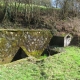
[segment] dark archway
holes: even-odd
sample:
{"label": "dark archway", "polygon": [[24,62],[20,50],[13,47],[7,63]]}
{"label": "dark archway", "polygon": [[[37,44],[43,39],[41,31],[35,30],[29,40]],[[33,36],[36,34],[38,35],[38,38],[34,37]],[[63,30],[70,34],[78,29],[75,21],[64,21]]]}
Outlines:
{"label": "dark archway", "polygon": [[20,48],[13,58],[11,62],[15,61],[28,57],[26,53],[24,52],[22,48]]}
{"label": "dark archway", "polygon": [[49,45],[52,46],[53,46],[56,47],[54,46],[63,47],[64,45],[64,38],[59,36],[53,36],[51,40],[50,41]]}

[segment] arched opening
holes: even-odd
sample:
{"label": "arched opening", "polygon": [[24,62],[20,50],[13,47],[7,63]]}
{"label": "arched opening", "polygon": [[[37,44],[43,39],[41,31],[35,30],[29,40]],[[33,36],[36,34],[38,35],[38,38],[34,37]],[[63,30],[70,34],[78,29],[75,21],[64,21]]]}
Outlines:
{"label": "arched opening", "polygon": [[28,55],[24,52],[22,48],[20,48],[17,52],[13,58],[11,62],[15,61],[28,57]]}

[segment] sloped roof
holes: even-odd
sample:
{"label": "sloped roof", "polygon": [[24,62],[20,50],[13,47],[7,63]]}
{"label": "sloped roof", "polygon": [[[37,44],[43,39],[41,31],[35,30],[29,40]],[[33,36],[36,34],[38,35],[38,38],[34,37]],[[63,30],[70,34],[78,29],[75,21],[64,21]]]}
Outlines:
{"label": "sloped roof", "polygon": [[54,36],[63,37],[67,36],[68,35],[72,36],[71,35],[71,34],[63,32],[56,32],[58,33],[54,34]]}

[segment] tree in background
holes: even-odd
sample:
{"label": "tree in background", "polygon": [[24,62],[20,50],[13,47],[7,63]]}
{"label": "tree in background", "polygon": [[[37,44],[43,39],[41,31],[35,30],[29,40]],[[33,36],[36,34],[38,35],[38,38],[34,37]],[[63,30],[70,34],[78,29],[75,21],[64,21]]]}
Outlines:
{"label": "tree in background", "polygon": [[53,0],[55,1],[51,0],[54,2],[52,3],[54,7],[59,8],[61,10],[60,15],[61,20],[62,19],[66,19],[68,17],[77,17],[75,16],[79,17],[80,15],[80,0]]}
{"label": "tree in background", "polygon": [[[23,24],[25,24],[27,26],[33,26],[35,23],[35,27],[39,25],[41,26],[45,26],[43,25],[47,26],[44,22],[49,23],[46,21],[50,20],[48,21],[52,20],[51,21],[50,23],[52,23],[57,20],[62,20],[63,18],[63,20],[67,18],[68,17],[72,18],[73,17],[80,17],[80,0],[54,0],[54,2],[51,2],[51,0],[3,0],[5,1],[1,0],[4,2],[5,7],[2,9],[6,11],[5,12],[4,18],[8,18],[7,20],[11,22],[15,21],[14,22],[14,23]],[[49,18],[50,18],[52,19],[49,20]],[[52,3],[52,7],[51,5]],[[41,23],[42,25],[40,25]]]}

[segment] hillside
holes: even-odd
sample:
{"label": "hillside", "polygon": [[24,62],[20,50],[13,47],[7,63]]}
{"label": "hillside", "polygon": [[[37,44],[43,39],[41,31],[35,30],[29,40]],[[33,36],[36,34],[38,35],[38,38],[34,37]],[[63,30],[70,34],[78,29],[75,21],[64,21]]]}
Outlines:
{"label": "hillside", "polygon": [[3,65],[0,65],[0,80],[12,80],[10,79],[15,80],[80,80],[80,48],[78,47],[66,47],[64,52],[56,54],[52,56],[50,56],[41,60],[36,60],[35,58],[29,57],[31,58],[26,58],[15,62]]}

